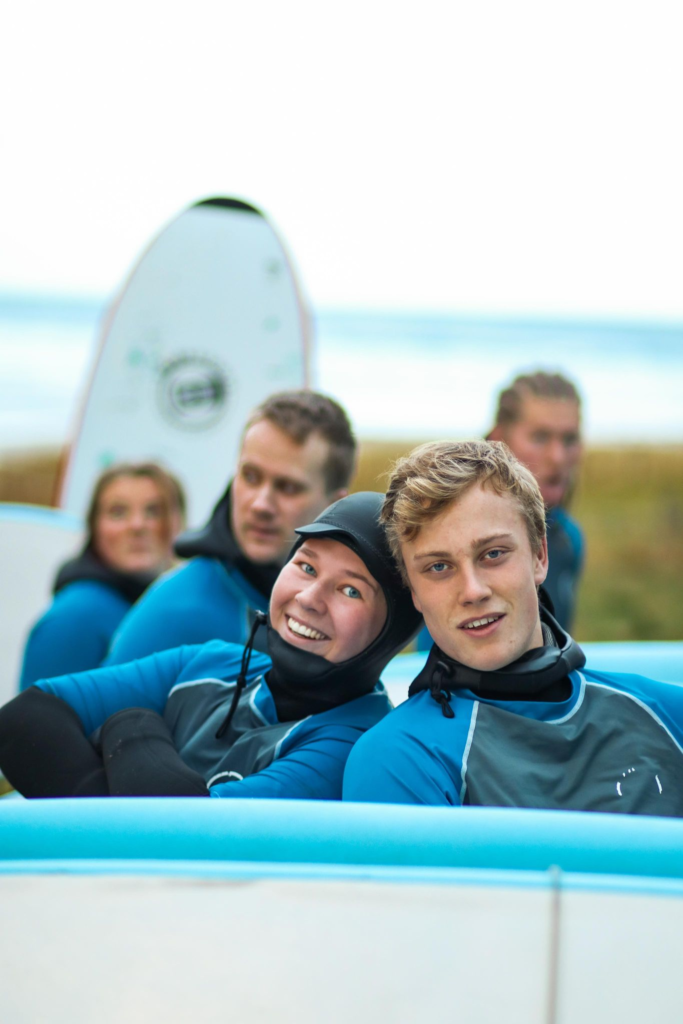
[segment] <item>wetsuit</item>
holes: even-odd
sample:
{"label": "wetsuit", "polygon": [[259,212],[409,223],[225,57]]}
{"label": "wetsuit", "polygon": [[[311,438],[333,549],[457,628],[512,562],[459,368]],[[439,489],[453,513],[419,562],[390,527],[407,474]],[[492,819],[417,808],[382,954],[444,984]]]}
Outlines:
{"label": "wetsuit", "polygon": [[[683,816],[683,686],[620,673],[595,672],[583,667],[581,650],[565,634],[563,650],[550,650],[551,644],[530,652],[500,672],[477,672],[448,658],[434,645],[425,668],[412,685],[410,698],[360,742],[348,763],[344,783],[344,799],[457,806],[464,804]],[[535,658],[546,676],[533,686]],[[554,655],[558,671],[552,674]]]}
{"label": "wetsuit", "polygon": [[[253,654],[244,687],[225,735],[215,736],[231,705],[244,651],[243,647],[216,641],[204,645],[180,647],[132,663],[39,682],[35,688],[54,700],[43,704],[52,714],[63,701],[78,715],[84,737],[101,753],[101,726],[126,709],[147,709],[160,717],[182,762],[202,779],[211,796],[340,799],[344,765],[355,740],[392,709],[386,693],[381,684],[361,697],[325,711],[289,720],[281,719],[264,676],[272,663],[264,654]],[[41,764],[35,752],[18,764],[14,752],[7,752],[9,742],[27,747],[36,733],[36,718],[27,722],[24,736],[20,736],[21,725],[9,721],[10,705],[3,709],[9,720],[0,731],[0,752],[6,751],[0,765],[14,786],[29,796],[69,795],[52,792],[46,773],[59,770],[47,756]],[[24,700],[33,694],[27,690]]]}
{"label": "wetsuit", "polygon": [[105,657],[113,635],[129,609],[156,577],[150,573],[123,573],[112,569],[100,560],[89,545],[81,554],[63,565],[57,575],[54,587],[54,598],[50,606],[31,629],[24,651],[19,689],[24,689],[39,679],[71,672],[78,672],[99,666]]}
{"label": "wetsuit", "polygon": [[549,560],[548,574],[543,584],[552,601],[555,617],[564,629],[570,630],[574,619],[578,584],[583,569],[584,555],[584,541],[582,531],[576,522],[560,507],[548,510],[547,517],[547,536]]}
{"label": "wetsuit", "polygon": [[482,700],[464,690],[451,698],[455,720],[446,719],[426,691],[408,700],[359,744],[346,769],[344,799],[381,802],[436,804],[455,806],[463,804],[586,810],[683,816],[683,792],[678,782],[683,775],[683,687],[624,674],[585,671],[571,674],[571,695],[562,702]]}
{"label": "wetsuit", "polygon": [[[257,565],[247,560],[237,545],[230,526],[230,487],[228,487],[203,530],[182,534],[174,545],[179,557],[191,559],[187,564],[161,578],[125,617],[114,637],[106,664],[119,664],[157,652],[187,644],[198,644],[214,639],[245,644],[249,634],[255,611],[267,611],[271,589],[279,571],[276,565]],[[259,631],[254,646],[262,651],[265,646],[265,631]]]}

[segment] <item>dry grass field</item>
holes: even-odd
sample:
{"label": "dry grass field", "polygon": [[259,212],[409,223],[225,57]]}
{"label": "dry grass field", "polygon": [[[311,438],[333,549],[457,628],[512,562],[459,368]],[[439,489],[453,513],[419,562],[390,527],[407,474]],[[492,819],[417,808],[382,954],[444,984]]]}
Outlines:
{"label": "dry grass field", "polygon": [[[683,640],[683,446],[593,448],[587,452],[572,510],[586,532],[587,560],[574,632],[579,640]],[[10,453],[0,458],[0,500],[51,505],[54,497],[60,453],[54,450]],[[359,468],[354,489],[383,489],[387,470],[393,460],[413,448],[413,443],[363,441]]]}

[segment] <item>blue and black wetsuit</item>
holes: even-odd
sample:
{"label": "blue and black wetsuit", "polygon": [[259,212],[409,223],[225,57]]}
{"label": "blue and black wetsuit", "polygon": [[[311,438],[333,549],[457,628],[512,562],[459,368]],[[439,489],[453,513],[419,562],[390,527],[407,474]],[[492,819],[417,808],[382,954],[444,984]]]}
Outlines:
{"label": "blue and black wetsuit", "polygon": [[55,581],[53,602],[31,629],[24,651],[19,689],[24,689],[39,679],[98,667],[105,658],[114,633],[131,607],[157,576],[152,573],[125,573],[114,570],[101,561],[88,544],[82,554],[61,566]]}
{"label": "blue and black wetsuit", "polygon": [[543,585],[552,600],[555,618],[565,630],[570,630],[574,621],[578,586],[584,563],[584,541],[582,531],[576,522],[561,508],[554,508],[547,512],[547,536],[549,560],[548,573]]}
{"label": "blue and black wetsuit", "polygon": [[[412,685],[410,698],[359,742],[348,761],[344,782],[344,798],[357,801],[431,804],[458,807],[463,804],[683,816],[683,687],[630,674],[595,672],[583,666],[585,659],[578,646],[558,629],[548,638],[544,624],[545,646],[529,652],[512,665],[497,672],[478,672],[451,660],[434,645],[424,669]],[[541,611],[546,622],[553,621],[546,611]]]}
{"label": "blue and black wetsuit", "polygon": [[[291,720],[279,711],[265,677],[272,664],[266,655],[254,652],[227,731],[217,736],[231,708],[244,653],[243,646],[215,642],[169,650],[132,663],[41,681],[0,711],[0,766],[18,790],[28,796],[103,795],[122,790],[121,777],[131,778],[125,762],[134,760],[136,774],[149,771],[163,746],[178,753],[172,760],[174,775],[169,784],[171,794],[233,797],[274,797],[340,799],[344,766],[354,742],[392,709],[382,684],[356,699],[311,715],[294,708]],[[75,767],[79,749],[88,768],[75,775],[71,792],[61,754]],[[134,795],[157,793],[158,775],[143,783],[135,782]],[[48,728],[57,739],[59,756],[38,741]],[[148,751],[142,763],[136,746]],[[194,780],[188,793],[184,779]]]}

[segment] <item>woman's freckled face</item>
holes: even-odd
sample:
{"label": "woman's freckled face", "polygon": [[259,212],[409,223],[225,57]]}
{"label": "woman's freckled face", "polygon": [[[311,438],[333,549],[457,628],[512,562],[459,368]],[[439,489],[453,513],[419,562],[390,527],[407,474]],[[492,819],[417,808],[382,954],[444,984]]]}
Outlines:
{"label": "woman's freckled face", "polygon": [[270,607],[271,624],[283,640],[300,649],[310,651],[333,663],[346,661],[365,650],[379,635],[386,621],[387,609],[384,593],[359,556],[344,544],[328,538],[316,539],[306,538],[305,542],[280,572],[272,592]]}
{"label": "woman's freckled face", "polygon": [[104,489],[99,499],[93,539],[94,550],[104,563],[121,572],[140,572],[162,570],[172,559],[170,519],[165,496],[155,481],[146,477],[119,476],[113,479]]}

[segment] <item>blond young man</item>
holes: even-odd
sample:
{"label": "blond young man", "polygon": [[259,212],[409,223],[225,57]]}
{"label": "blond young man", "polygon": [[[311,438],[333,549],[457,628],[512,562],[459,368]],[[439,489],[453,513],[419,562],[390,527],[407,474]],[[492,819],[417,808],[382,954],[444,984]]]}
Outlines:
{"label": "blond young man", "polygon": [[396,465],[381,514],[395,555],[435,642],[424,669],[411,685],[409,699],[367,734],[355,748],[345,770],[344,799],[450,805],[492,805],[682,816],[683,808],[683,688],[631,675],[590,671],[579,647],[539,602],[538,589],[546,577],[548,562],[543,499],[533,475],[499,442],[441,442],[421,446]]}

